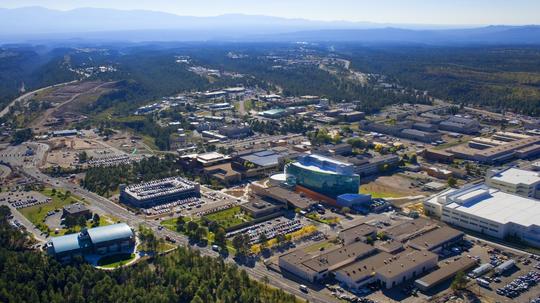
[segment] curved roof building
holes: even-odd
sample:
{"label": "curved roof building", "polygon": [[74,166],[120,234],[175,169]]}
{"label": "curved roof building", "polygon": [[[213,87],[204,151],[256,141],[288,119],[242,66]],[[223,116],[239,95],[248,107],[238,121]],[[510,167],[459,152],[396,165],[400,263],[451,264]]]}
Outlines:
{"label": "curved roof building", "polygon": [[360,182],[360,176],[354,173],[354,167],[352,164],[343,162],[319,155],[306,154],[298,157],[297,161],[289,164],[285,168],[285,172],[287,176],[287,181],[296,185],[300,185],[321,194],[334,198],[340,195],[348,193],[358,193]]}
{"label": "curved roof building", "polygon": [[49,254],[61,258],[68,256],[90,252],[106,253],[108,250],[112,251],[116,250],[122,246],[128,246],[134,243],[135,237],[133,230],[125,223],[120,223],[111,225],[87,229],[80,232],[52,238],[47,244],[47,250]]}

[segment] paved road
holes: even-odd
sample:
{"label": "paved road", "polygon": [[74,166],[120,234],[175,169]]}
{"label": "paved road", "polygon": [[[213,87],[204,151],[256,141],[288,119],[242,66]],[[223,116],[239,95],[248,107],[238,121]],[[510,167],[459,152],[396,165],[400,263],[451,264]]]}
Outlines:
{"label": "paved road", "polygon": [[76,80],[68,82],[53,85],[41,88],[31,92],[26,93],[20,96],[15,99],[3,109],[0,112],[0,118],[4,116],[8,113],[10,108],[18,102],[23,101],[31,96],[36,93],[46,90],[50,88],[62,86],[73,83],[75,83],[79,80]]}
{"label": "paved road", "polygon": [[[55,187],[69,190],[74,194],[83,198],[94,206],[105,212],[110,214],[122,221],[126,222],[133,227],[137,227],[142,224],[151,228],[158,237],[169,237],[175,240],[179,245],[190,246],[188,239],[183,235],[171,231],[164,228],[160,230],[160,221],[146,220],[136,215],[130,211],[111,201],[94,193],[88,191],[78,186],[59,178],[52,178],[40,172],[37,168],[31,167],[25,167],[22,172],[30,177],[34,178]],[[310,301],[319,303],[336,302],[335,298],[326,295],[318,292],[312,291],[306,294],[299,290],[299,284],[283,277],[277,273],[266,269],[266,267],[260,263],[256,263],[253,267],[249,267],[241,265],[239,267],[245,270],[251,277],[260,281],[264,277],[268,277],[271,285]],[[218,253],[214,252],[210,247],[191,246],[198,250],[202,255],[214,257],[219,257]],[[232,258],[227,258],[225,262],[236,263]]]}

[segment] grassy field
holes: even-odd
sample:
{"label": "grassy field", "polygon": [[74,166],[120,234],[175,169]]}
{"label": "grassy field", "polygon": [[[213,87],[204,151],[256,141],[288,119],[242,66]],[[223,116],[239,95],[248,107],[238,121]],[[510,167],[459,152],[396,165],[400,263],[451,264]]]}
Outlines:
{"label": "grassy field", "polygon": [[98,262],[98,266],[100,266],[106,268],[116,268],[121,266],[127,263],[135,258],[135,254],[131,253],[132,254],[126,253],[119,253],[121,254],[117,254],[103,257]]}
{"label": "grassy field", "polygon": [[207,215],[204,217],[211,221],[214,221],[224,228],[227,228],[238,225],[242,223],[251,221],[253,219],[249,215],[243,214],[239,205],[228,209]]}
{"label": "grassy field", "polygon": [[335,217],[331,218],[323,218],[317,213],[309,213],[306,217],[315,221],[326,224],[330,225],[339,223],[339,218]]}
{"label": "grassy field", "polygon": [[[49,211],[53,211],[57,209],[62,209],[64,206],[79,202],[84,203],[78,196],[70,196],[64,199],[63,196],[66,192],[64,191],[57,190],[54,196],[51,188],[47,188],[40,193],[52,199],[52,201],[48,203],[20,209],[21,214],[34,224],[37,228],[44,232],[48,232],[48,227],[44,222],[46,216]],[[116,221],[115,219],[102,215],[98,226],[110,225]],[[69,230],[67,229],[61,229],[56,233],[52,232],[50,236],[61,236],[66,234]],[[71,229],[72,232],[78,232],[81,228],[80,226],[76,226]],[[92,227],[92,223],[88,220],[85,227],[89,228]]]}
{"label": "grassy field", "polygon": [[303,249],[306,253],[313,253],[321,251],[321,249],[328,250],[331,248],[332,248],[336,245],[335,244],[328,241],[324,241],[322,242],[316,243]]}
{"label": "grassy field", "polygon": [[359,193],[364,194],[369,194],[373,197],[371,198],[394,198],[402,196],[400,195],[392,192],[376,191],[372,191],[364,188],[360,188]]}
{"label": "grassy field", "polygon": [[79,197],[70,196],[64,199],[58,196],[60,192],[62,197],[65,192],[58,190],[54,196],[51,188],[47,188],[40,192],[40,193],[52,199],[52,201],[48,203],[20,209],[19,210],[26,218],[39,228],[39,225],[42,225],[47,213],[56,209],[62,209],[64,206],[78,202],[82,202]]}

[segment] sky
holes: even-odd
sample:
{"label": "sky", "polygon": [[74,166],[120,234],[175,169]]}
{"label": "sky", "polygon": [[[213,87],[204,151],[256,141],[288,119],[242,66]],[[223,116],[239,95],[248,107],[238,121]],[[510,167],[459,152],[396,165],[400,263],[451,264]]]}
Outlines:
{"label": "sky", "polygon": [[505,24],[509,25],[540,24],[540,0],[534,0],[149,0],[0,0],[0,8],[13,8],[29,6],[40,6],[53,9],[66,10],[83,7],[110,8],[126,10],[138,9],[160,11],[187,16],[213,16],[225,14],[240,14],[261,15],[331,21],[335,20],[362,21],[382,23],[407,24],[478,25],[496,25]]}

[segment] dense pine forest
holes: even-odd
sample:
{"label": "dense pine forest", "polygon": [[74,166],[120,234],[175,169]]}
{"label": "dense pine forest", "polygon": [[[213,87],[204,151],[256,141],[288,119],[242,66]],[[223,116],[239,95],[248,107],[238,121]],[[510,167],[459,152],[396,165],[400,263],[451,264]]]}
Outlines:
{"label": "dense pine forest", "polygon": [[9,224],[8,219],[10,212],[6,206],[0,206],[0,302],[27,303],[48,302],[57,303],[72,302],[189,302],[201,303],[220,302],[295,302],[295,297],[280,290],[275,290],[266,285],[250,280],[246,272],[224,263],[221,259],[200,256],[197,252],[182,248],[169,255],[142,262],[134,266],[113,271],[98,270],[82,262],[64,266],[42,253],[26,249],[28,242],[25,234],[21,233]]}

